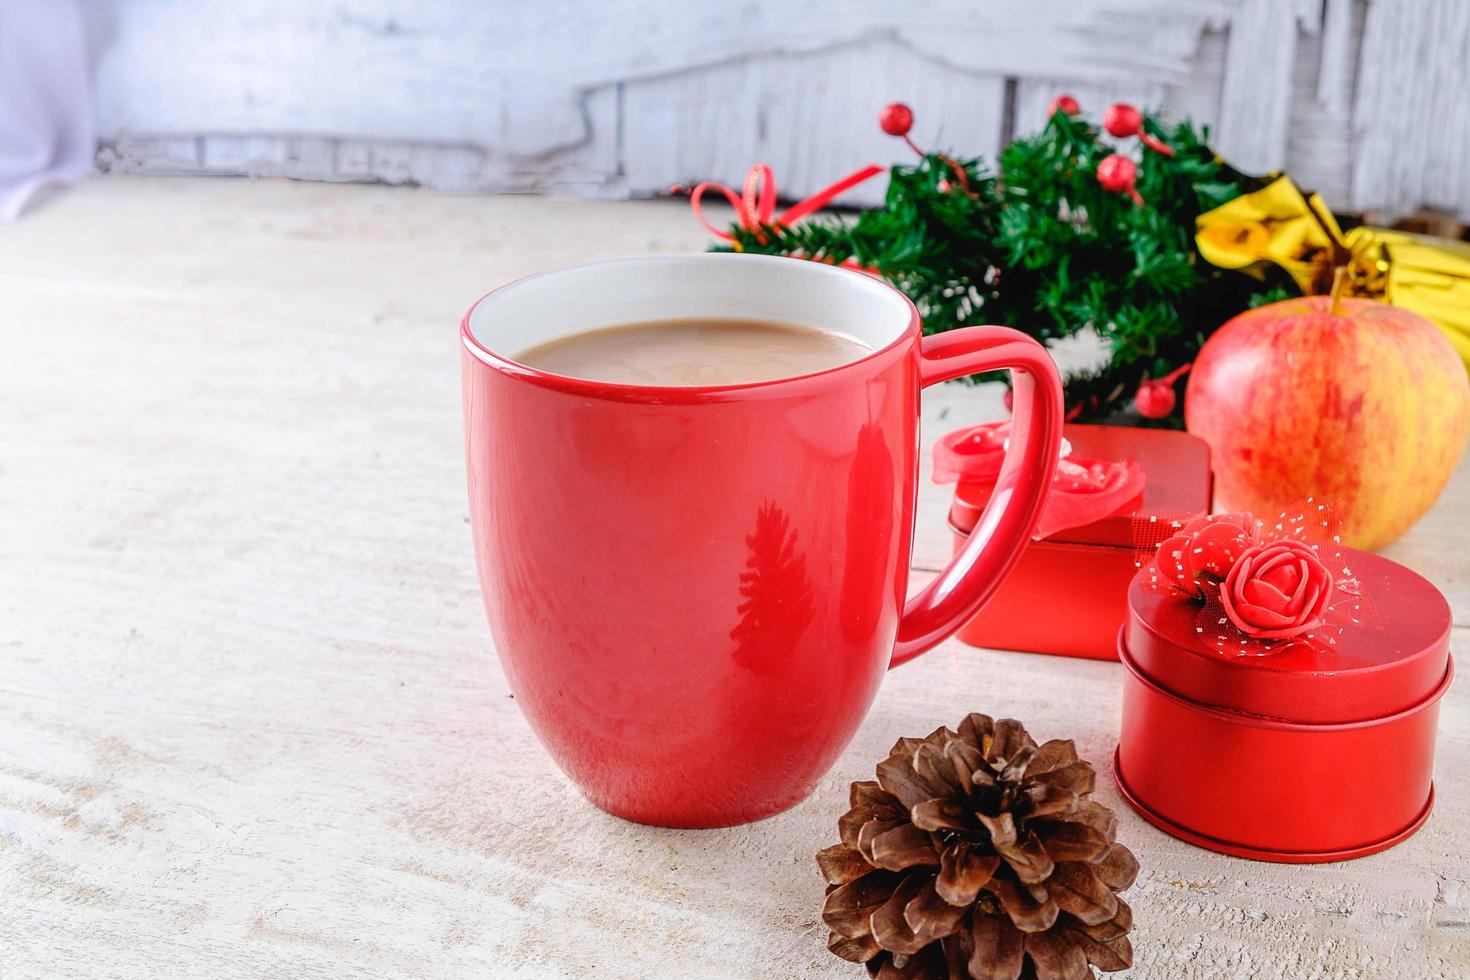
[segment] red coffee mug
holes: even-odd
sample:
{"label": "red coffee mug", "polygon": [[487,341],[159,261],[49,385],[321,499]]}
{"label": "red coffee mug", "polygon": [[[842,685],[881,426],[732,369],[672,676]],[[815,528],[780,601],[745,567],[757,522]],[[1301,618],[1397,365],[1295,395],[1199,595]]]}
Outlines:
{"label": "red coffee mug", "polygon": [[[917,310],[903,294],[870,275],[805,260],[728,253],[645,258],[599,263],[532,276],[496,290],[471,307],[460,327],[471,518],[479,576],[496,649],[518,704],[553,758],[596,806],[634,821],[675,827],[711,827],[756,820],[791,806],[809,794],[857,729],[886,670],[936,645],[974,615],[1011,568],[1035,526],[1055,468],[1062,420],[1061,380],[1044,348],[1018,331],[985,325],[922,338]],[[771,319],[829,329],[863,341],[873,352],[840,366],[789,379],[712,387],[631,386],[554,375],[515,362],[517,353],[549,340],[606,325],[693,316]],[[955,377],[1004,368],[1014,372],[1014,425],[998,487],[955,564],[905,604],[918,468],[919,389]]]}

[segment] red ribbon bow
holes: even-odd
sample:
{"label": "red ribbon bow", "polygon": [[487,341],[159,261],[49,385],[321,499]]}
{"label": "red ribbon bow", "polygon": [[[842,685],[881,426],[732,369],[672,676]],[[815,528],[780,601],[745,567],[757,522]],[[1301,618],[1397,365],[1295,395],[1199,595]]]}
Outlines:
{"label": "red ribbon bow", "polygon": [[768,165],[759,162],[748,171],[740,194],[719,182],[707,181],[697,184],[690,195],[691,208],[697,219],[714,235],[724,240],[734,242],[736,237],[730,232],[711,223],[702,213],[702,197],[707,190],[719,191],[735,210],[741,228],[754,232],[761,243],[766,243],[762,227],[784,227],[820,209],[842,193],[884,172],[882,167],[870,165],[834,183],[786,209],[779,215],[775,215],[777,190],[773,172]]}
{"label": "red ribbon bow", "polygon": [[[1063,440],[1062,453],[1050,492],[1033,538],[1042,539],[1060,531],[1092,523],[1138,506],[1147,479],[1140,465],[1134,460],[1104,460],[1072,455],[1069,443]],[[995,482],[1001,470],[1011,423],[1004,421],[982,424],[953,431],[942,436],[934,445],[932,479],[936,483],[956,482],[981,484]]]}

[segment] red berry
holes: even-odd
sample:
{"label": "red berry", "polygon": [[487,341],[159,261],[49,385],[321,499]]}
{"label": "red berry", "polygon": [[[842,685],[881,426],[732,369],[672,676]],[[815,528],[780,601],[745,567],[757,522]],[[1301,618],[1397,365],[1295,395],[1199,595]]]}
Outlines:
{"label": "red berry", "polygon": [[879,123],[883,132],[889,135],[899,137],[905,136],[910,130],[913,122],[913,114],[910,108],[902,103],[891,103],[882,110],[879,117]]}
{"label": "red berry", "polygon": [[1162,419],[1168,417],[1173,412],[1177,402],[1177,397],[1172,384],[1162,380],[1146,380],[1140,386],[1135,395],[1135,407],[1141,417],[1149,419]]}
{"label": "red berry", "polygon": [[1126,193],[1132,189],[1136,179],[1137,167],[1133,160],[1120,154],[1114,153],[1101,160],[1096,169],[1096,180],[1106,190],[1116,193]]}
{"label": "red berry", "polygon": [[1048,118],[1054,115],[1059,111],[1070,116],[1074,116],[1080,114],[1080,106],[1077,100],[1069,95],[1063,94],[1056,97],[1050,102],[1047,112]]}
{"label": "red berry", "polygon": [[1113,136],[1122,138],[1140,134],[1142,127],[1142,116],[1137,108],[1125,103],[1114,103],[1104,113],[1102,119],[1103,128]]}

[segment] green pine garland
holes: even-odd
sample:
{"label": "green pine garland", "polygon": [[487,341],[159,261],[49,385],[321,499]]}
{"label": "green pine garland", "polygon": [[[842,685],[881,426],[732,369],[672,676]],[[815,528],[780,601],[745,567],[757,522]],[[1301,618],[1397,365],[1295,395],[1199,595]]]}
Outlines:
{"label": "green pine garland", "polygon": [[[1070,336],[1090,326],[1110,346],[1111,360],[1099,370],[1066,378],[1067,405],[1078,421],[1097,421],[1129,413],[1140,382],[1165,375],[1193,358],[1210,332],[1245,309],[1296,293],[1288,278],[1268,282],[1211,266],[1200,257],[1193,241],[1197,216],[1257,185],[1222,162],[1188,122],[1166,130],[1151,113],[1143,117],[1146,131],[1175,149],[1172,157],[1141,148],[1136,185],[1144,204],[1100,187],[1095,175],[1098,163],[1115,150],[1089,122],[1057,111],[1039,134],[1013,142],[1000,154],[998,176],[981,162],[928,153],[914,166],[894,166],[884,207],[863,212],[852,222],[828,214],[789,227],[733,228],[734,243],[716,248],[771,254],[794,254],[837,263],[851,261],[879,272],[916,302],[928,333],[984,322],[1011,325],[1045,342]],[[1180,409],[1159,424],[1180,426]]]}

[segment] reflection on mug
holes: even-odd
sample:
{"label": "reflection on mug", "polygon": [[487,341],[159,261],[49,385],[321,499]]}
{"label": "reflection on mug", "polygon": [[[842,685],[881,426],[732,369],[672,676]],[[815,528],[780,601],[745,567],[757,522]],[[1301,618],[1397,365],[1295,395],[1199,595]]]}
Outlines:
{"label": "reflection on mug", "polygon": [[744,571],[739,574],[739,590],[742,600],[736,610],[740,619],[729,635],[736,645],[732,658],[740,666],[757,673],[769,673],[798,643],[814,615],[812,584],[808,576],[806,554],[797,549],[798,536],[785,512],[772,501],[765,501],[758,511],[754,529],[745,539],[749,552]]}
{"label": "reflection on mug", "polygon": [[846,639],[854,644],[869,642],[878,626],[884,609],[883,590],[891,588],[894,579],[888,572],[894,561],[893,535],[898,504],[898,491],[895,476],[896,461],[879,423],[867,422],[860,428],[848,478],[845,513],[849,528],[845,541],[840,592],[841,628]]}

